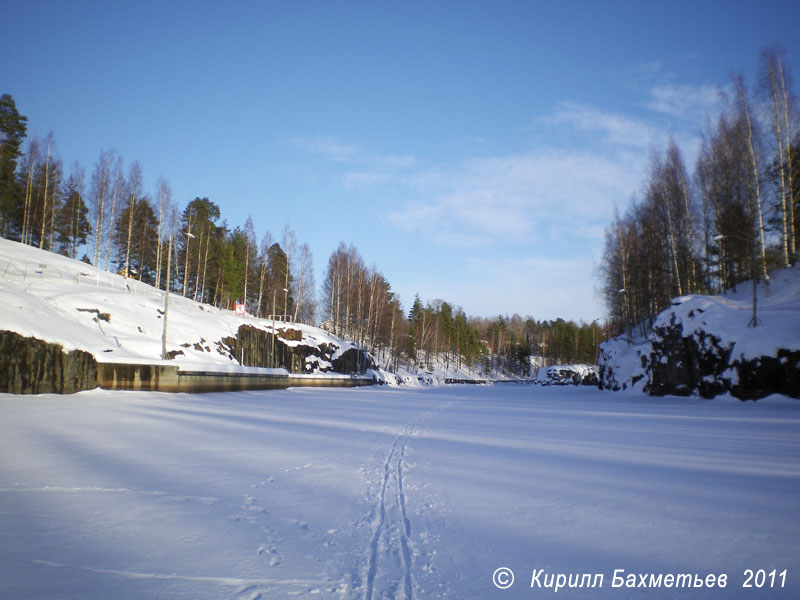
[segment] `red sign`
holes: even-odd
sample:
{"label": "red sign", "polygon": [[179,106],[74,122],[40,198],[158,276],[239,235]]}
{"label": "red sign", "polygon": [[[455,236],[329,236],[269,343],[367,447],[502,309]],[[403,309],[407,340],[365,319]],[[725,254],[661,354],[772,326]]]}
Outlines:
{"label": "red sign", "polygon": [[236,303],[235,306],[235,314],[239,316],[244,316],[245,314],[245,306],[244,304]]}

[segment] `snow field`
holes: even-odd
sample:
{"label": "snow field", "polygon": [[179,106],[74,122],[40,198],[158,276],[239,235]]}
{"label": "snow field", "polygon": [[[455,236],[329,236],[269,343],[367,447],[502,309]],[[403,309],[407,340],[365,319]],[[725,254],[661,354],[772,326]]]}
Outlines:
{"label": "snow field", "polygon": [[[611,394],[590,388],[494,385],[398,389],[376,388],[340,389],[302,388],[279,391],[197,395],[93,390],[70,396],[0,396],[0,597],[24,599],[81,598],[259,599],[276,598],[531,598],[553,591],[529,588],[533,568],[552,573],[604,573],[603,588],[560,589],[557,598],[795,598],[800,592],[800,520],[796,517],[800,482],[800,403],[777,396],[753,403]],[[727,573],[727,589],[612,589],[613,569],[639,573]],[[788,569],[785,589],[742,589],[744,569]],[[492,585],[492,572],[502,565],[515,571],[517,582],[503,592]]]}

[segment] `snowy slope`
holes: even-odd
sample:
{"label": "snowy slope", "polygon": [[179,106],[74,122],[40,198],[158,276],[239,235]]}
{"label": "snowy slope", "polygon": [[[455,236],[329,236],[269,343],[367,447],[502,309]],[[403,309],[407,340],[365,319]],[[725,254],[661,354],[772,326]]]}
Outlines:
{"label": "snowy slope", "polygon": [[[56,254],[0,238],[0,330],[7,330],[63,345],[66,350],[79,349],[89,352],[102,362],[161,363],[164,301],[164,292],[147,285]],[[236,335],[239,327],[245,323],[272,332],[272,321],[242,316],[172,294],[169,301],[167,351],[183,351],[182,355],[169,362],[188,369],[239,370],[228,355],[218,352],[215,344],[223,338]],[[338,351],[333,358],[350,348],[349,344],[316,327],[292,323],[290,328],[302,330],[301,341],[284,340],[287,345],[305,344],[318,347],[324,343],[337,345]],[[288,325],[277,322],[275,329],[284,329]]]}
{"label": "snowy slope", "polygon": [[[764,356],[775,357],[779,350],[800,351],[800,265],[794,267],[773,271],[769,284],[761,283],[757,289],[758,327],[749,327],[752,316],[753,295],[751,282],[740,284],[736,290],[717,296],[692,295],[675,298],[671,307],[660,313],[653,326],[653,331],[682,327],[683,337],[695,339],[699,348],[710,344],[709,334],[719,340],[715,343],[720,349],[730,350],[730,363],[747,361]],[[642,390],[649,384],[651,374],[645,367],[654,349],[650,339],[636,338],[629,344],[624,335],[602,344],[601,364],[605,366],[606,374],[612,373],[611,387]]]}
{"label": "snowy slope", "polygon": [[[800,403],[780,397],[749,403],[606,393],[590,388],[522,386],[449,386],[426,389],[312,389],[196,395],[94,390],[69,396],[0,396],[0,597],[18,600],[84,599],[282,600],[286,598],[354,599],[523,599],[549,597],[573,599],[787,599],[800,597],[800,521],[796,513],[800,490]],[[611,587],[615,568],[630,573],[728,575],[726,589],[632,589]],[[604,575],[601,587],[530,589],[533,571]],[[743,589],[745,569],[788,571],[785,588]],[[517,580],[510,590],[496,590],[491,576],[500,566],[512,569]]]}
{"label": "snowy slope", "polygon": [[756,358],[762,356],[775,356],[778,349],[800,349],[800,266],[773,271],[769,284],[761,283],[757,290],[757,303],[758,325],[754,328],[749,326],[752,315],[752,283],[739,284],[736,291],[717,296],[686,296],[675,299],[672,307],[659,315],[655,327],[666,325],[674,315],[684,326],[684,332],[693,332],[700,329],[712,332],[726,343],[734,344],[732,360]]}

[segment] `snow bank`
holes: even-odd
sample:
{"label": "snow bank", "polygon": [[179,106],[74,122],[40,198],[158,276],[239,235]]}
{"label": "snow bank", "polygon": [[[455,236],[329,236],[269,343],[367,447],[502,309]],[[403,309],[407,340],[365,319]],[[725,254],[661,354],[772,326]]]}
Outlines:
{"label": "snow bank", "polygon": [[601,345],[600,365],[602,384],[605,389],[646,391],[652,394],[698,394],[709,397],[730,391],[739,397],[758,397],[776,392],[800,397],[800,266],[774,271],[769,284],[761,283],[757,291],[758,325],[751,327],[753,302],[752,283],[741,284],[736,291],[718,296],[693,295],[676,298],[671,307],[659,314],[647,339],[637,339],[629,343],[622,336]]}

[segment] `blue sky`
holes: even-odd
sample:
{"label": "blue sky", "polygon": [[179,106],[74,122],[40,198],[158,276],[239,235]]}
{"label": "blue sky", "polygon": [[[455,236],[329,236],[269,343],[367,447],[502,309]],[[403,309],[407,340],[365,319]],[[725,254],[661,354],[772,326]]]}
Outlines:
{"label": "blue sky", "polygon": [[356,245],[367,263],[381,270],[408,308],[416,292],[425,300],[444,299],[480,316],[519,313],[541,319],[564,318],[589,321],[604,314],[594,274],[615,203],[623,208],[640,185],[651,149],[663,149],[672,135],[692,165],[705,117],[716,111],[717,91],[737,70],[753,81],[761,48],[778,40],[786,49],[790,65],[800,69],[799,8],[794,2],[229,2],[70,2],[19,2],[5,8],[0,61],[0,93],[10,93],[29,120],[29,133],[43,136],[52,130],[66,168],[76,159],[90,172],[102,149],[115,148],[127,162],[140,161],[150,194],[159,175],[167,178],[180,209],[198,195],[215,201],[232,227],[252,217],[259,239],[267,229],[278,236],[287,222],[314,253],[318,285],[329,256],[341,240]]}

